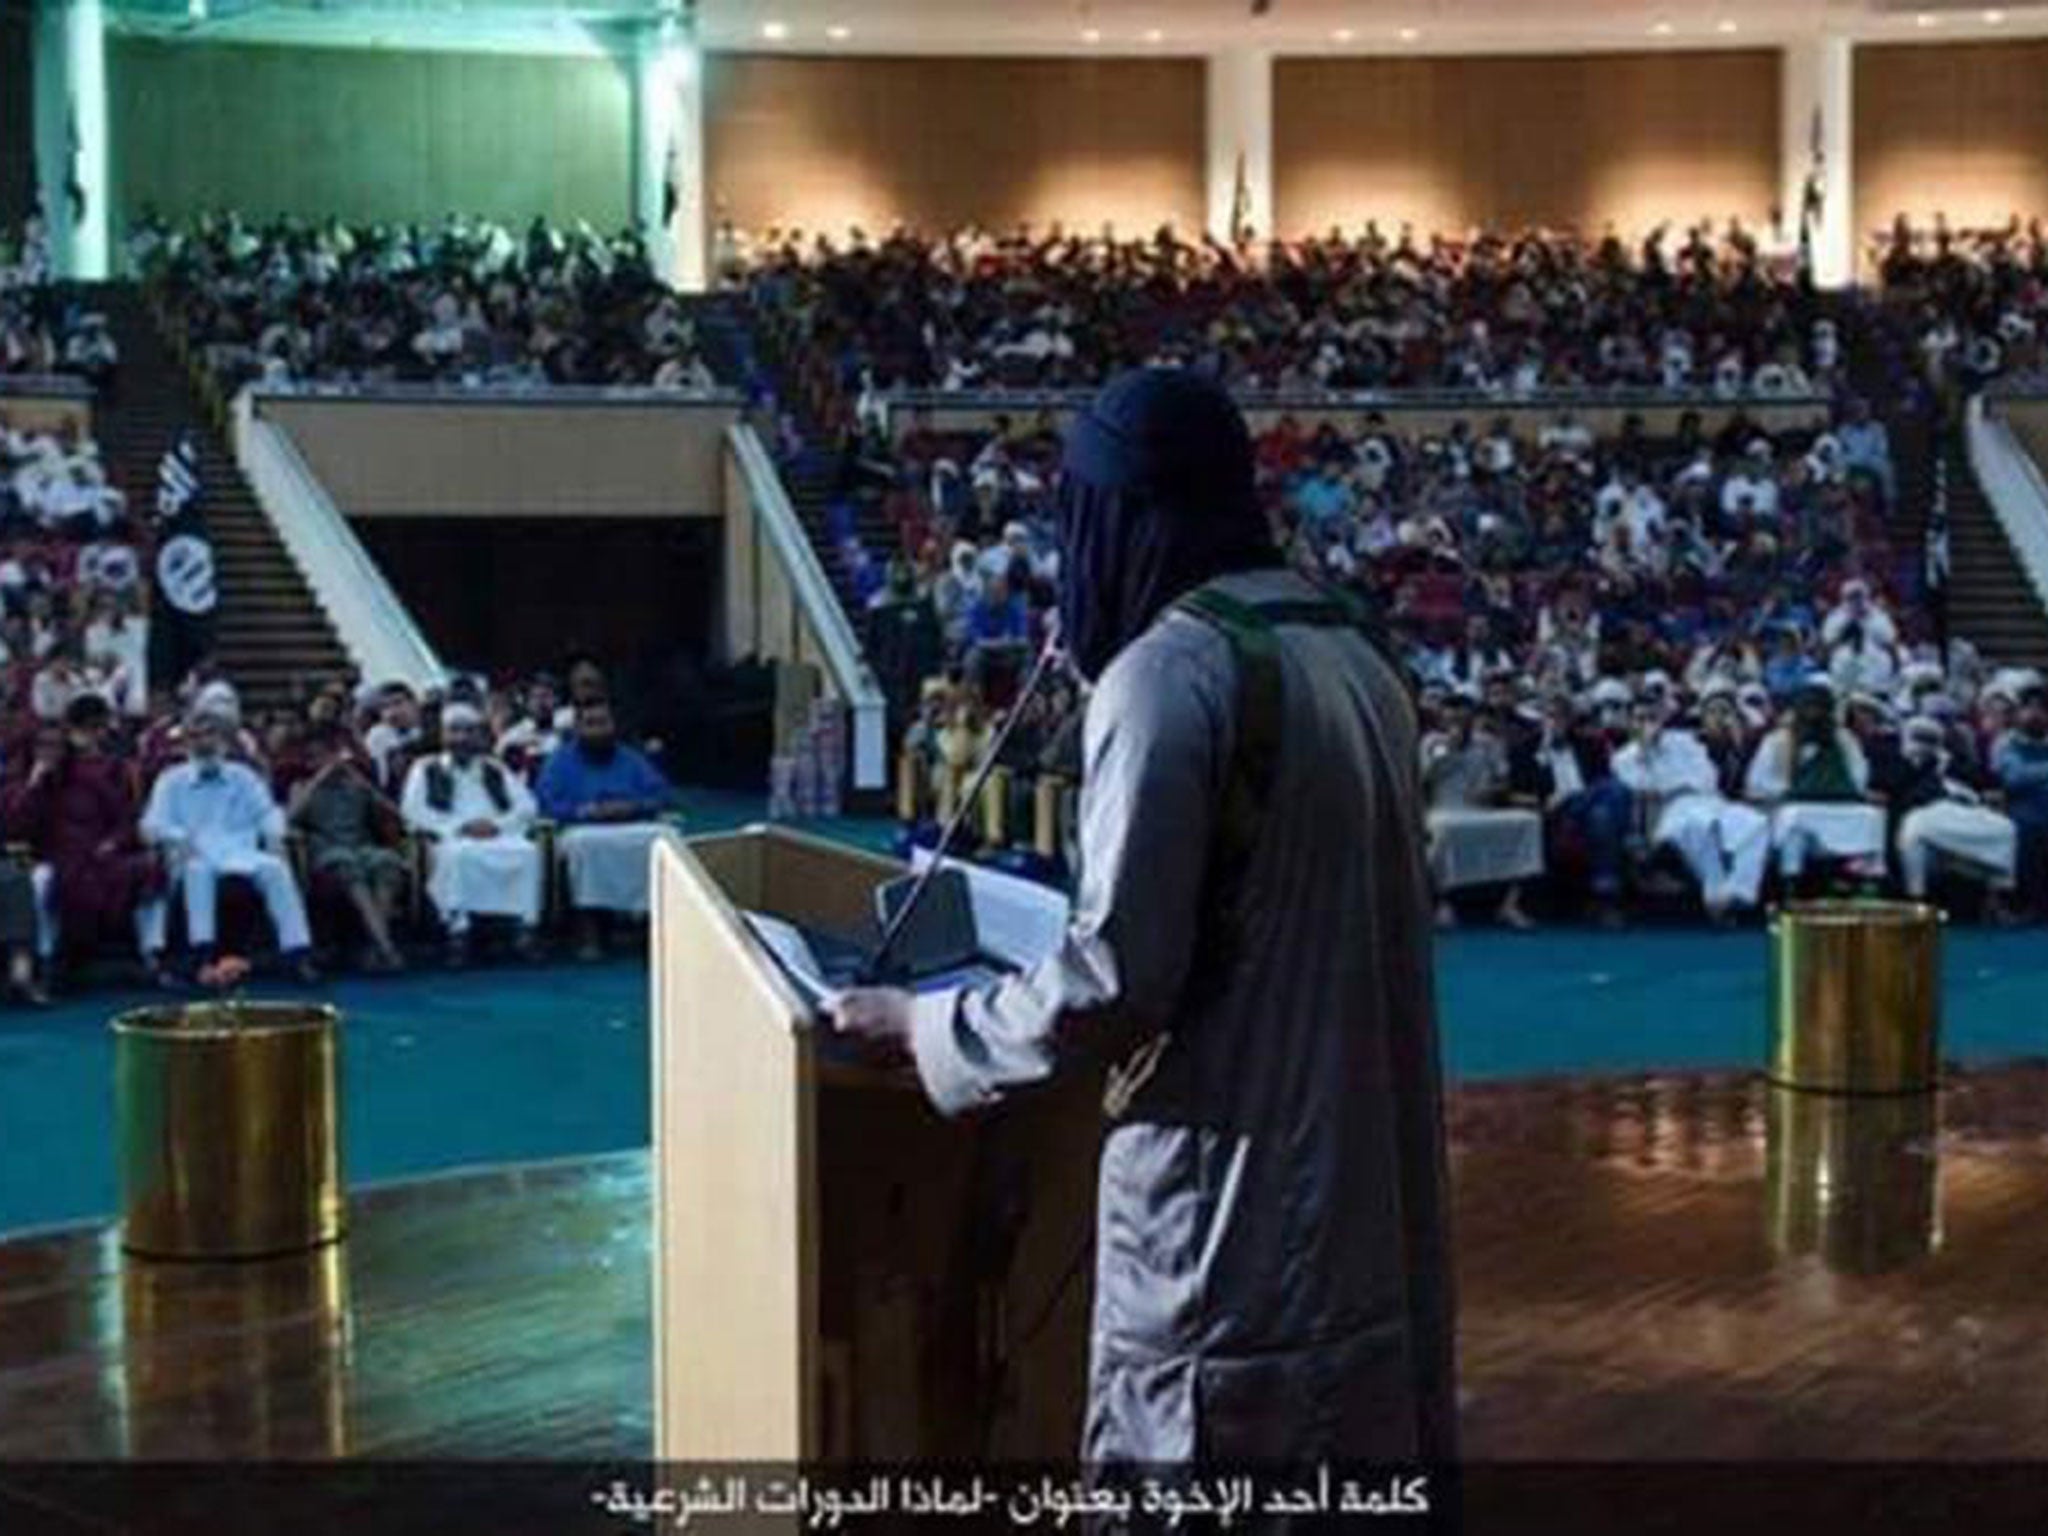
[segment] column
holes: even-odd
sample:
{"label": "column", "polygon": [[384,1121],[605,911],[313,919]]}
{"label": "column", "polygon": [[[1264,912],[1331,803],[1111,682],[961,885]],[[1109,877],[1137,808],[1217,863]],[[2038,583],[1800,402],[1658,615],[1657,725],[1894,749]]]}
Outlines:
{"label": "column", "polygon": [[1821,286],[1835,287],[1855,280],[1859,237],[1852,205],[1853,67],[1852,43],[1847,37],[1825,34],[1786,43],[1781,56],[1781,203],[1787,244],[1796,243],[1808,177],[1814,168],[1816,142],[1819,149],[1821,213],[1812,235],[1815,276]]}
{"label": "column", "polygon": [[33,55],[33,108],[37,188],[48,225],[55,270],[64,277],[87,280],[103,280],[109,273],[108,140],[103,12],[101,0],[46,0],[34,10]]}
{"label": "column", "polygon": [[1242,185],[1246,218],[1258,238],[1267,239],[1273,235],[1272,101],[1273,56],[1267,49],[1239,48],[1213,54],[1207,60],[1206,82],[1207,190],[1207,229],[1214,239],[1229,240]]}
{"label": "column", "polygon": [[[673,23],[638,33],[632,56],[632,180],[634,220],[647,239],[655,269],[667,281],[687,291],[701,291],[709,281],[703,191],[702,57],[696,42]],[[670,196],[674,197],[674,215],[665,217]]]}

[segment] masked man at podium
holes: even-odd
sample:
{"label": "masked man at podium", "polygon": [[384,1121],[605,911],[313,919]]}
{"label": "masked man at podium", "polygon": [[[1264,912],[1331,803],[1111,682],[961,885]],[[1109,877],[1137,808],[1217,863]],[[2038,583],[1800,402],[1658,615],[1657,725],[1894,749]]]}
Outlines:
{"label": "masked man at podium", "polygon": [[933,1104],[950,1115],[988,1105],[1086,1061],[1109,1062],[1106,1136],[1099,1175],[1089,1406],[1082,1453],[1088,1462],[1254,1462],[1352,1458],[1449,1460],[1455,1453],[1451,1288],[1426,865],[1415,718],[1401,680],[1349,603],[1283,567],[1255,495],[1247,425],[1220,386],[1185,370],[1142,369],[1113,380],[1069,431],[1060,493],[1063,639],[1092,689],[1085,724],[1078,893],[1064,944],[1040,966],[984,988],[924,994],[867,988],[841,997],[834,1023],[879,1050],[907,1051]]}

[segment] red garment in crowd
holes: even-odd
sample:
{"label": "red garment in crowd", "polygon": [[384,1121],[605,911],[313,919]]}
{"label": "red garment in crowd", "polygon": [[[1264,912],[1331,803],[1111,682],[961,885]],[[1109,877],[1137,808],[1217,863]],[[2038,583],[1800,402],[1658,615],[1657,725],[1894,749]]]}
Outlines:
{"label": "red garment in crowd", "polygon": [[163,886],[158,857],[142,844],[137,830],[140,808],[129,765],[109,757],[71,755],[52,775],[19,783],[6,796],[5,817],[9,835],[29,843],[38,862],[50,863],[55,873],[55,894],[64,939],[73,944],[89,944],[102,935],[124,930],[138,902]]}

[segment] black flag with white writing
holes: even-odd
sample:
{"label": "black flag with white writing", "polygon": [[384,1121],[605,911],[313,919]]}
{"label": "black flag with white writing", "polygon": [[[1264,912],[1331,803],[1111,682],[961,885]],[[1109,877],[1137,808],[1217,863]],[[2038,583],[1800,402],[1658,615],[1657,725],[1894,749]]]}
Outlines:
{"label": "black flag with white writing", "polygon": [[152,673],[174,688],[199,662],[210,657],[214,646],[214,623],[218,600],[214,547],[207,524],[196,440],[187,432],[160,463],[153,580]]}

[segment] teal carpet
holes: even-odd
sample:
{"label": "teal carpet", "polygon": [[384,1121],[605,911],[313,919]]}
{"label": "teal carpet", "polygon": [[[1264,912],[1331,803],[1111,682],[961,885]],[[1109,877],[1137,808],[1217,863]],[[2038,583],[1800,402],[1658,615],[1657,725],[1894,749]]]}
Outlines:
{"label": "teal carpet", "polygon": [[[622,958],[605,964],[339,981],[321,993],[344,1011],[344,1142],[348,1179],[359,1184],[478,1164],[547,1159],[643,1146],[649,1137],[648,1004],[645,965]],[[1758,1065],[1763,1045],[1765,940],[1760,933],[1546,931],[1526,935],[1474,929],[1446,935],[1439,944],[1439,993],[1447,1063],[1455,1080]],[[102,1216],[115,1210],[110,1016],[151,997],[93,992],[44,1011],[0,1011],[0,1231]],[[1945,943],[1946,1054],[1966,1062],[2048,1055],[2048,945],[2041,931],[1951,931]],[[748,820],[758,805],[692,797],[692,827],[706,831]],[[885,826],[845,823],[829,829],[886,847]],[[256,995],[294,995],[291,989],[258,988]]]}

